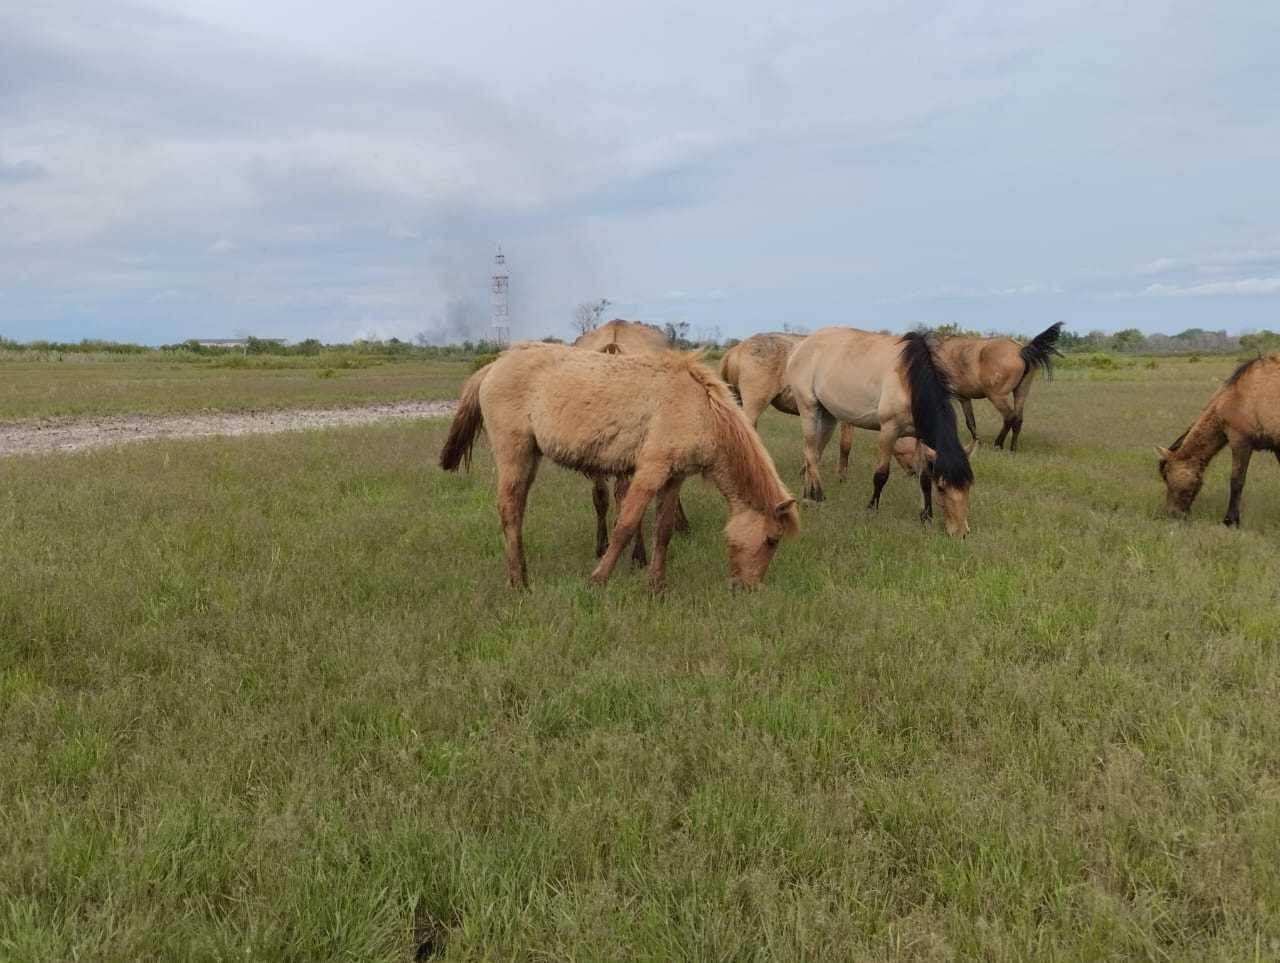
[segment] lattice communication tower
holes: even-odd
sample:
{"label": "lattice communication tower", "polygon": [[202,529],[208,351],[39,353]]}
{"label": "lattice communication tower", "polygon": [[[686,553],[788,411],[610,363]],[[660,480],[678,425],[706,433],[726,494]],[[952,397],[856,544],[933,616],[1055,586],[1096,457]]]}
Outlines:
{"label": "lattice communication tower", "polygon": [[499,248],[493,262],[493,272],[491,280],[491,339],[502,348],[510,343],[509,301],[508,297],[509,277],[505,256]]}

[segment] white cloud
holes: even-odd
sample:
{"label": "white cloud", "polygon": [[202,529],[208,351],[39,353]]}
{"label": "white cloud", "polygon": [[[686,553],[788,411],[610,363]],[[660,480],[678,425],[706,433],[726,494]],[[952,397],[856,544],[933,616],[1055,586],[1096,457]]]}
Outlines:
{"label": "white cloud", "polygon": [[1158,283],[1150,285],[1141,291],[1140,295],[1146,297],[1195,297],[1280,295],[1280,278],[1255,277],[1224,281],[1218,281],[1189,285],[1170,285]]}
{"label": "white cloud", "polygon": [[1180,262],[1166,257],[1159,257],[1135,268],[1134,273],[1140,275],[1153,275],[1164,274],[1176,270],[1180,267]]}

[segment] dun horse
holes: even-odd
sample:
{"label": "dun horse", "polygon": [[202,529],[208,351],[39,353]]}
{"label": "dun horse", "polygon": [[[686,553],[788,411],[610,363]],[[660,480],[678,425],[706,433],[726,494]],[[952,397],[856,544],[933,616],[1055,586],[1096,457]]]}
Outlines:
{"label": "dun horse", "polygon": [[[660,329],[646,323],[614,319],[599,327],[585,333],[573,342],[573,347],[611,354],[630,354],[671,350],[667,338]],[[609,506],[608,475],[594,472],[591,476],[593,491],[593,502],[596,514],[596,557],[603,557],[608,545],[608,510]],[[643,518],[634,539],[632,558],[637,565],[644,565],[648,561],[644,541]],[[615,477],[614,498],[620,509],[625,497],[629,481],[625,474]],[[688,532],[690,527],[682,505],[677,501],[676,531]]]}
{"label": "dun horse", "polygon": [[606,583],[651,499],[657,498],[657,523],[648,579],[655,592],[664,588],[667,547],[674,527],[679,488],[688,476],[701,473],[717,487],[730,506],[726,531],[731,585],[753,587],[763,578],[781,537],[799,530],[796,503],[781,482],[769,455],[734,403],[726,387],[692,357],[675,353],[614,355],[541,344],[521,344],[511,348],[467,381],[440,458],[441,467],[452,471],[467,462],[480,427],[486,428],[497,467],[499,516],[503,528],[508,576],[516,588],[528,584],[521,533],[527,496],[542,455],[569,469],[632,477],[606,551],[589,578],[594,584]]}
{"label": "dun horse", "polygon": [[937,487],[949,535],[967,535],[968,499],[973,477],[967,451],[959,443],[947,380],[926,336],[915,332],[900,337],[829,326],[808,337],[793,353],[787,365],[787,382],[800,412],[804,436],[803,495],[818,501],[824,499],[818,464],[837,420],[880,432],[873,493],[868,508],[877,508],[898,439],[908,436],[919,438],[915,463],[919,472],[923,504],[921,520],[932,518],[932,488]]}
{"label": "dun horse", "polygon": [[976,423],[971,399],[986,397],[1003,417],[1003,426],[995,442],[996,448],[1002,448],[1007,435],[1012,432],[1010,451],[1016,451],[1027,397],[1037,371],[1043,370],[1048,378],[1052,375],[1052,357],[1060,352],[1054,347],[1063,323],[1056,322],[1025,345],[1006,337],[984,338],[953,337],[942,340],[936,349],[949,377],[953,393],[957,396],[964,414],[966,424],[973,438],[977,440]]}
{"label": "dun horse", "polygon": [[1167,448],[1157,447],[1160,472],[1166,487],[1166,510],[1176,517],[1185,517],[1201,487],[1207,465],[1223,447],[1230,446],[1232,458],[1229,504],[1223,522],[1229,526],[1238,526],[1240,521],[1240,502],[1251,457],[1255,450],[1270,450],[1280,459],[1280,355],[1273,354],[1241,364],[1213,396],[1191,426]]}
{"label": "dun horse", "polygon": [[[804,335],[773,332],[751,335],[727,351],[722,359],[720,371],[721,377],[737,394],[747,418],[755,427],[763,410],[769,406],[788,414],[797,415],[799,411],[785,381],[786,364],[791,354],[804,339]],[[837,478],[842,481],[846,479],[854,426],[842,422]]]}

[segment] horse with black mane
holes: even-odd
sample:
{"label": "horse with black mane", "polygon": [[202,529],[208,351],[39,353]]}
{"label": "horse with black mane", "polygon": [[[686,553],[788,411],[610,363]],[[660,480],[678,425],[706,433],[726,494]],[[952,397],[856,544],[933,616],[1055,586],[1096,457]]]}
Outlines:
{"label": "horse with black mane", "polygon": [[1026,401],[1037,373],[1043,371],[1047,377],[1052,378],[1052,357],[1060,354],[1055,345],[1064,323],[1055,322],[1025,345],[1009,337],[972,338],[957,336],[942,339],[937,346],[937,354],[947,373],[953,391],[961,406],[969,432],[976,442],[977,436],[972,399],[987,398],[1002,416],[1003,424],[994,446],[1001,449],[1008,434],[1012,433],[1010,451],[1016,451],[1021,430]]}
{"label": "horse with black mane", "polygon": [[804,439],[803,496],[819,502],[824,498],[818,463],[837,421],[879,431],[878,456],[869,508],[877,508],[899,437],[918,438],[917,456],[923,505],[921,520],[932,518],[932,492],[937,487],[949,535],[967,535],[969,490],[974,479],[968,456],[971,452],[960,445],[948,381],[928,337],[915,331],[904,336],[873,333],[844,327],[827,327],[813,333],[793,351],[787,366],[787,384],[801,416]]}

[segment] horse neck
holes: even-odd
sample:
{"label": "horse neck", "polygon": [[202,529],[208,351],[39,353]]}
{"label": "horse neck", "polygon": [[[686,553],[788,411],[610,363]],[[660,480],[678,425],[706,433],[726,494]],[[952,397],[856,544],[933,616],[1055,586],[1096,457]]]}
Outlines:
{"label": "horse neck", "polygon": [[1202,470],[1209,462],[1227,443],[1226,434],[1212,406],[1209,410],[1202,413],[1188,430],[1174,456],[1178,459],[1197,466]]}
{"label": "horse neck", "polygon": [[[767,511],[772,508],[765,490],[769,486],[762,484],[760,473],[768,471],[768,464],[761,464],[761,456],[750,443],[750,439],[721,438],[716,440],[711,468],[707,475],[729,504],[731,513],[744,509]],[[780,494],[774,501],[782,500]]]}

